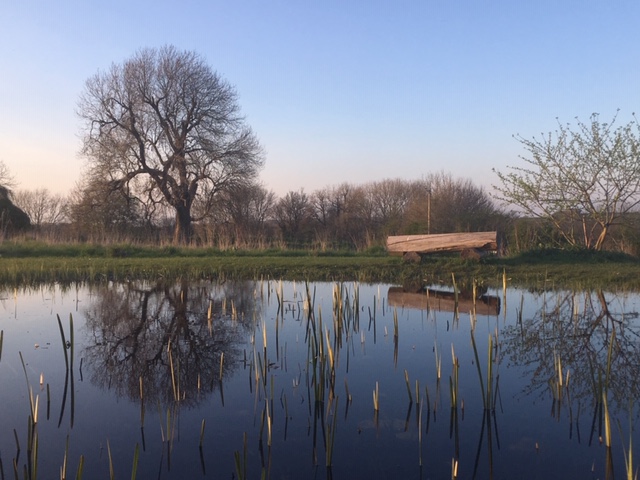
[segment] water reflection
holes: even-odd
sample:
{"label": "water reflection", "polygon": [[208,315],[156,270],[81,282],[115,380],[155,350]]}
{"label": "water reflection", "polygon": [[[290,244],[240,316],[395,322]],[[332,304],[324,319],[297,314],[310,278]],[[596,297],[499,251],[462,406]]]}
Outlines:
{"label": "water reflection", "polygon": [[[490,313],[473,315],[462,303],[466,294],[462,288],[452,323],[446,288],[424,292],[388,289],[389,285],[264,283],[123,283],[81,288],[74,292],[33,292],[10,302],[0,320],[6,343],[0,359],[0,381],[11,388],[0,389],[0,402],[11,415],[0,416],[0,478],[4,478],[3,465],[22,465],[37,456],[41,471],[57,471],[70,435],[73,461],[85,455],[88,477],[97,478],[109,471],[104,447],[110,441],[118,478],[129,476],[133,451],[140,445],[140,478],[234,478],[255,478],[263,474],[270,478],[451,478],[455,467],[459,478],[610,478],[624,470],[623,445],[639,440],[629,416],[628,401],[638,398],[638,295],[616,295],[605,292],[533,292],[508,289],[499,298],[479,289],[471,298],[489,297]],[[40,389],[41,406],[46,394],[48,415],[27,433],[24,428],[29,406],[25,387],[36,386],[43,371],[47,390]],[[16,437],[23,445],[35,430],[44,449],[25,460],[16,447]],[[395,293],[417,295],[435,302],[424,310],[394,303]],[[607,447],[605,398],[609,400],[613,440]],[[76,352],[65,347],[75,328]],[[75,327],[67,320],[70,298]],[[18,353],[25,356],[24,376]],[[33,303],[33,321],[26,312]],[[49,421],[49,382],[52,417]],[[622,435],[615,433],[620,420]],[[60,329],[55,314],[63,319]]]}
{"label": "water reflection", "polygon": [[626,309],[623,297],[601,291],[591,292],[552,292],[544,294],[540,308],[529,316],[523,316],[521,307],[516,322],[505,327],[502,333],[502,353],[509,358],[509,363],[524,367],[531,380],[525,391],[532,394],[542,395],[549,390],[554,378],[559,380],[558,361],[561,366],[565,384],[569,383],[571,395],[574,400],[598,400],[603,389],[608,390],[612,400],[626,410],[630,399],[640,398],[640,348],[637,311]]}
{"label": "water reflection", "polygon": [[186,405],[193,405],[218,386],[221,372],[231,374],[240,361],[253,316],[259,307],[255,300],[255,282],[230,283],[220,286],[182,282],[175,285],[130,282],[122,285],[106,285],[93,290],[96,298],[85,312],[87,330],[93,341],[83,352],[86,362],[92,366],[91,381],[103,388],[114,389],[119,395],[134,400],[139,399],[142,391],[146,402],[164,402],[178,399]]}
{"label": "water reflection", "polygon": [[490,315],[497,316],[500,312],[500,301],[499,297],[487,294],[487,288],[463,289],[457,291],[432,288],[426,287],[417,289],[412,289],[405,287],[390,287],[388,291],[388,302],[391,307],[404,307],[425,310],[431,309],[450,312],[466,312],[474,311],[480,315]]}

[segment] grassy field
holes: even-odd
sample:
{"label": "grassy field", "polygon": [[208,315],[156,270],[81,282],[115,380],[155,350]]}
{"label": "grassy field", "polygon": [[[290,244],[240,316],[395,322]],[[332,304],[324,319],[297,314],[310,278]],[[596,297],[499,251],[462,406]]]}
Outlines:
{"label": "grassy field", "polygon": [[400,257],[389,256],[381,249],[358,254],[351,252],[320,252],[277,250],[253,251],[222,251],[200,248],[76,245],[52,245],[29,243],[5,243],[0,246],[0,284],[7,286],[31,285],[54,282],[69,284],[76,282],[122,281],[129,279],[163,280],[173,281],[181,279],[209,279],[217,281],[266,278],[295,280],[380,282],[409,285],[419,285],[423,283],[450,283],[452,273],[462,282],[475,279],[488,286],[501,286],[505,271],[510,284],[530,288],[590,288],[640,289],[640,263],[638,259],[620,254],[572,251],[543,250],[504,258],[493,257],[481,261],[463,260],[457,256],[428,256],[419,264],[405,264]]}

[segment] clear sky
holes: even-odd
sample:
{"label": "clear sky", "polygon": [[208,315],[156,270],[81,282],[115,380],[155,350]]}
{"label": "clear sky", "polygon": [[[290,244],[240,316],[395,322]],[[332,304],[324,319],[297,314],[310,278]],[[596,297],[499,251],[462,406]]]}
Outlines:
{"label": "clear sky", "polygon": [[18,182],[18,189],[48,188],[51,192],[67,194],[79,178],[85,161],[78,156],[80,123],[75,110],[85,79],[129,57],[140,48],[172,44],[181,49],[195,50],[237,90],[241,110],[266,150],[266,162],[261,177],[265,186],[280,195],[302,188],[307,192],[344,182],[355,184],[392,178],[418,179],[431,172],[445,171],[488,188],[497,181],[491,169],[505,170],[506,165],[523,165],[517,155],[525,153],[513,134],[529,138],[554,129],[558,121],[588,120],[593,111],[609,121],[620,108],[619,120],[627,123],[640,104],[640,2],[611,0],[395,1],[303,1],[285,0],[173,1],[13,1],[0,1],[0,156]]}

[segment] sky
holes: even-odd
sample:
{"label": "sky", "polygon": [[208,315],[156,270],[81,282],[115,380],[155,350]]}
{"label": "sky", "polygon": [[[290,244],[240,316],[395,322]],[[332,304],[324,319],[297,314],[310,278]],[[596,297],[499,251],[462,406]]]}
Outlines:
{"label": "sky", "polygon": [[346,182],[355,185],[395,178],[414,180],[439,171],[470,180],[489,191],[499,181],[493,170],[507,171],[508,166],[524,166],[524,150],[514,134],[529,139],[554,130],[559,122],[575,124],[598,112],[602,121],[629,122],[640,105],[640,2],[616,0],[458,1],[368,0],[280,1],[276,0],[192,1],[4,1],[0,2],[0,156],[21,189],[46,188],[53,193],[68,194],[81,177],[86,160],[79,155],[81,122],[76,109],[87,78],[127,59],[142,48],[169,45],[196,52],[237,91],[240,109],[265,150],[265,164],[260,177],[265,187],[281,196],[302,189],[307,193]]}

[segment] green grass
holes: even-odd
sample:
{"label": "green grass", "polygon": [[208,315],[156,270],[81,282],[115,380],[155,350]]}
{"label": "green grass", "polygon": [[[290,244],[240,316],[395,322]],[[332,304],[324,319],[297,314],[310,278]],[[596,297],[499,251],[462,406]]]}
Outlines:
{"label": "green grass", "polygon": [[176,247],[148,247],[129,245],[50,245],[31,242],[17,243],[5,243],[0,246],[0,286],[23,286],[55,282],[65,285],[82,282],[125,281],[131,279],[142,279],[151,281],[187,279],[191,280],[208,279],[216,281],[263,278],[317,281],[344,281],[377,282],[419,286],[426,282],[450,284],[453,273],[461,288],[475,280],[487,286],[498,287],[502,285],[502,272],[506,271],[509,285],[537,289],[560,288],[613,288],[640,289],[639,259],[612,252],[595,252],[540,250],[503,258],[492,257],[480,262],[462,259],[457,256],[428,256],[419,264],[405,264],[400,257],[386,255],[375,249],[362,253],[335,251],[324,252],[293,250],[254,250],[222,251],[210,248]]}

